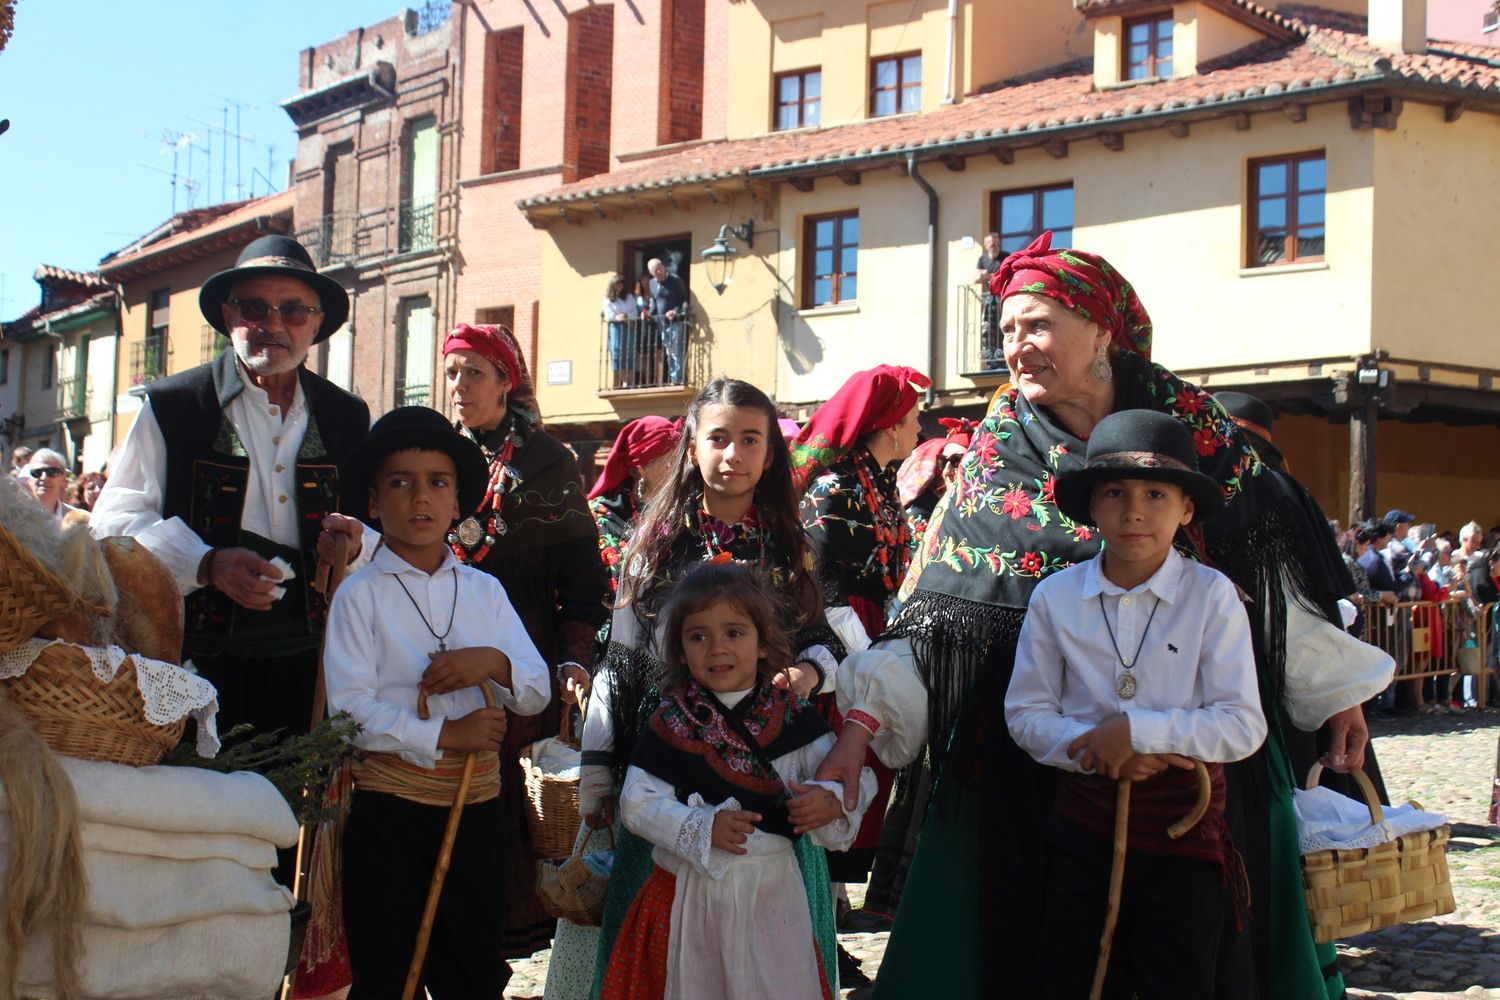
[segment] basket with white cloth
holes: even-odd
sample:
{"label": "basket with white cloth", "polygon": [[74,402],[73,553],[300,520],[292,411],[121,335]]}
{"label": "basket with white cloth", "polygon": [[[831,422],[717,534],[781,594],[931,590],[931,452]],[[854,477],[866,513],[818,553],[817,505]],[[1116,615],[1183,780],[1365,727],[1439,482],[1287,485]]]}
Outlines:
{"label": "basket with white cloth", "polygon": [[4,690],[54,752],[72,757],[138,766],[157,764],[180,740],[189,715],[197,721],[197,750],[200,756],[213,757],[220,747],[216,729],[217,693],[210,682],[173,664],[126,652],[120,646],[94,647],[45,638],[29,638],[0,656],[0,690]]}
{"label": "basket with white cloth", "polygon": [[519,754],[526,794],[528,835],[533,850],[539,858],[563,858],[570,855],[580,822],[578,801],[581,770],[581,742],[572,735],[571,711],[564,711],[559,735],[538,740],[524,747]]}
{"label": "basket with white cloth", "polygon": [[1351,771],[1366,801],[1362,804],[1318,784],[1322,766],[1314,764],[1304,789],[1294,791],[1293,805],[1297,815],[1306,903],[1316,942],[1324,943],[1383,928],[1452,912],[1455,906],[1446,858],[1450,829],[1445,816],[1424,812],[1416,802],[1387,809],[1382,806],[1373,785],[1360,769]]}

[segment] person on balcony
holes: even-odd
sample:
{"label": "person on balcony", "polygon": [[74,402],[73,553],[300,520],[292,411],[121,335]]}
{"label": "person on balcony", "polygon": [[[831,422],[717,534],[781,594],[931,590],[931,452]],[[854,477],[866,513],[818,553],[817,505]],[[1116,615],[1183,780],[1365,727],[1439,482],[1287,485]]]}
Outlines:
{"label": "person on balcony", "polygon": [[602,306],[602,313],[607,323],[608,334],[607,347],[612,378],[611,387],[616,389],[629,388],[639,381],[635,371],[639,342],[637,333],[640,308],[634,295],[627,290],[625,280],[620,274],[611,274]]}
{"label": "person on balcony", "polygon": [[1000,252],[1000,238],[997,232],[989,232],[983,238],[983,251],[976,264],[974,282],[980,285],[981,317],[980,355],[981,369],[987,371],[1001,368],[1005,359],[999,335],[999,301],[991,290],[990,283],[1004,256]]}
{"label": "person on balcony", "polygon": [[654,313],[660,326],[666,364],[666,385],[683,385],[689,299],[687,287],[679,276],[668,271],[662,260],[653,258],[647,265],[652,278],[650,285]]}
{"label": "person on balcony", "polygon": [[[333,334],[349,315],[349,297],[338,281],[317,272],[305,248],[291,237],[272,235],[253,241],[240,253],[236,265],[207,279],[198,298],[204,319],[231,342],[215,360],[145,386],[145,399],[91,515],[91,532],[97,537],[132,535],[169,567],[185,599],[186,625],[183,653],[219,689],[221,725],[248,723],[258,732],[306,733],[310,725],[326,606],[308,587],[320,557],[331,557],[334,533],[346,535],[350,560],[369,558],[378,536],[341,510],[340,465],[364,438],[371,424],[367,404],[303,367],[310,348]],[[286,574],[271,559],[283,559],[293,572]]]}

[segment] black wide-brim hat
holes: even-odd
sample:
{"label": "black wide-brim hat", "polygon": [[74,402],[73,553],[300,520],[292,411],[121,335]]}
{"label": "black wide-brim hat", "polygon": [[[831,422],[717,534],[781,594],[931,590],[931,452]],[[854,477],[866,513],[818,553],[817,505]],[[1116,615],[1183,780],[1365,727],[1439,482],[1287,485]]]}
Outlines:
{"label": "black wide-brim hat", "polygon": [[341,469],[341,505],[346,513],[378,528],[369,513],[369,493],[373,477],[383,461],[392,454],[412,450],[439,451],[452,457],[457,473],[459,518],[472,514],[483,500],[489,476],[489,468],[478,445],[457,430],[437,411],[421,406],[406,406],[391,410],[376,421],[369,433],[344,462]]}
{"label": "black wide-brim hat", "polygon": [[1224,497],[1218,483],[1199,471],[1193,437],[1185,424],[1167,414],[1152,410],[1123,410],[1105,417],[1090,435],[1084,467],[1063,473],[1055,483],[1054,494],[1059,511],[1077,523],[1094,524],[1089,502],[1096,483],[1126,479],[1141,479],[1175,484],[1184,490],[1194,503],[1194,524],[1210,518],[1223,507]]}
{"label": "black wide-brim hat", "polygon": [[1249,437],[1255,449],[1264,461],[1279,469],[1284,463],[1284,458],[1280,450],[1273,442],[1272,434],[1275,420],[1274,412],[1268,404],[1253,395],[1237,391],[1225,391],[1214,394],[1214,398]]}
{"label": "black wide-brim hat", "polygon": [[268,235],[253,241],[240,253],[235,267],[212,275],[201,287],[199,300],[201,312],[210,325],[221,333],[228,334],[222,308],[235,284],[248,278],[269,275],[281,275],[301,280],[312,288],[320,302],[322,319],[313,343],[324,341],[346,322],[350,309],[348,293],[338,282],[318,272],[305,248],[296,240],[288,236]]}

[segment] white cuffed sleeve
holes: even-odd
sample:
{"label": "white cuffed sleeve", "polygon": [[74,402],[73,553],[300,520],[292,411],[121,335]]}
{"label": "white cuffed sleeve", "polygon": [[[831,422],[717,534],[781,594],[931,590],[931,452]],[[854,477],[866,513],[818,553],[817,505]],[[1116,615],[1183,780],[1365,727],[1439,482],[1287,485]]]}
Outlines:
{"label": "white cuffed sleeve", "polygon": [[1075,739],[1091,730],[1092,726],[1064,714],[1062,706],[1066,665],[1062,649],[1058,644],[1049,606],[1045,599],[1034,599],[1024,619],[1018,642],[1014,668],[1005,699],[1005,721],[1012,737],[1018,745],[1040,763],[1066,770],[1081,771],[1080,765],[1066,751]]}
{"label": "white cuffed sleeve", "polygon": [[699,873],[713,879],[722,878],[737,855],[712,847],[712,828],[717,812],[742,809],[736,798],[730,797],[717,806],[709,806],[698,793],[693,793],[686,804],[678,802],[673,786],[638,767],[633,766],[628,770],[620,801],[620,815],[625,826],[632,832],[681,859]]}
{"label": "white cuffed sleeve", "polygon": [[907,639],[895,639],[849,656],[839,666],[837,685],[837,705],[846,718],[854,711],[862,712],[874,719],[879,726],[870,746],[882,762],[894,769],[913,762],[921,752],[928,736],[928,706],[927,691],[916,671],[915,658]]}
{"label": "white cuffed sleeve", "polygon": [[[1285,683],[1283,701],[1289,717],[1295,726],[1306,731],[1316,731],[1331,716],[1368,700],[1385,689],[1393,678],[1395,663],[1391,656],[1384,651],[1353,636],[1305,609],[1293,597],[1287,607]],[[1383,610],[1373,605],[1368,613],[1381,614]]]}
{"label": "white cuffed sleeve", "polygon": [[[864,767],[861,771],[858,800],[854,810],[845,810],[842,817],[807,834],[815,844],[827,850],[847,851],[856,839],[863,816],[877,795],[878,783],[872,768]],[[772,762],[777,772],[788,785],[789,792],[791,784],[814,786],[833,792],[842,804],[844,793],[842,783],[813,780],[812,776],[821,762],[833,748],[836,739],[831,732],[809,744]]]}

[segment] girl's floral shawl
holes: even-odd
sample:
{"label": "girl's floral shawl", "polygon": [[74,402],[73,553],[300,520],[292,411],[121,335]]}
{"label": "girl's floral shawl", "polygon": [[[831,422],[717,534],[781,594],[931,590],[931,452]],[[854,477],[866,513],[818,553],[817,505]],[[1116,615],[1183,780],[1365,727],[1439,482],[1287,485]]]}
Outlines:
{"label": "girl's floral shawl", "polygon": [[[760,680],[754,690],[731,709],[691,679],[682,691],[663,697],[638,740],[631,763],[674,785],[678,799],[685,802],[694,791],[714,806],[733,796],[748,810],[761,813],[764,819],[756,826],[794,840],[786,807],[788,794],[781,777],[761,762],[760,755],[772,761],[816,741],[830,730],[807,701]],[[727,718],[733,717],[758,744],[758,756]]]}

